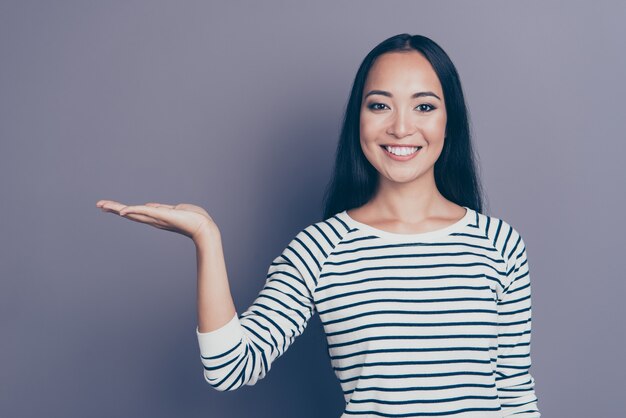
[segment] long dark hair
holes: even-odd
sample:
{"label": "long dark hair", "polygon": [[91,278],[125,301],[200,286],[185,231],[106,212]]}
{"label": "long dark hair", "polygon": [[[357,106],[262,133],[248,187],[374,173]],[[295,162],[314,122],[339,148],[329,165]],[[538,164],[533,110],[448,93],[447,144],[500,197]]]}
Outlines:
{"label": "long dark hair", "polygon": [[441,154],[434,166],[434,174],[437,188],[444,197],[451,201],[471,208],[479,212],[483,212],[483,195],[480,182],[476,171],[477,164],[471,142],[468,111],[466,106],[459,76],[453,63],[443,49],[428,37],[403,33],[386,39],[369,52],[361,64],[356,74],[345,113],[335,157],[335,164],[331,179],[326,187],[323,206],[323,220],[341,211],[358,207],[368,202],[374,195],[378,182],[379,174],[367,159],[361,150],[359,129],[361,104],[364,85],[369,71],[377,57],[387,52],[416,50],[422,54],[431,64],[442,86],[447,115],[446,134]]}

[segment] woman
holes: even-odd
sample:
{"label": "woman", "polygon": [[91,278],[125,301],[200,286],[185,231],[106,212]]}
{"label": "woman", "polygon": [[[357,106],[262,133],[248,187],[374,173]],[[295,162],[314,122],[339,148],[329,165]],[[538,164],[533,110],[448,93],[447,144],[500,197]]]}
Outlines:
{"label": "woman", "polygon": [[218,227],[204,209],[188,204],[170,205],[151,203],[132,207],[104,199],[96,204],[103,210],[191,237],[196,245],[198,264],[198,326],[196,330],[206,382],[219,391],[234,390],[245,384],[252,385],[267,374],[273,362],[301,335],[315,310],[319,313],[326,335],[331,363],[343,390],[346,406],[342,416],[372,416],[539,417],[530,360],[531,315],[530,278],[524,241],[518,231],[503,220],[482,214],[482,201],[473,158],[466,109],[458,73],[446,53],[426,36],[401,34],[383,41],[367,55],[356,74],[338,146],[334,172],[326,196],[324,219],[303,228],[271,264],[264,288],[250,307],[238,316],[230,293]]}

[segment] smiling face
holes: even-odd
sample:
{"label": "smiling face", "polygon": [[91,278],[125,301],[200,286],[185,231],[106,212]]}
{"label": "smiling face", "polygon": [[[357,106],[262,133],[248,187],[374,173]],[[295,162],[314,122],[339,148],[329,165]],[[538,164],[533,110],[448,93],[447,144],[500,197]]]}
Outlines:
{"label": "smiling face", "polygon": [[[434,165],[441,153],[444,143],[447,118],[444,99],[441,84],[429,61],[416,50],[385,53],[379,56],[370,69],[364,87],[360,118],[360,142],[364,155],[379,173],[380,182],[408,183],[427,175],[431,176],[434,182]],[[391,154],[384,146],[392,147]]]}

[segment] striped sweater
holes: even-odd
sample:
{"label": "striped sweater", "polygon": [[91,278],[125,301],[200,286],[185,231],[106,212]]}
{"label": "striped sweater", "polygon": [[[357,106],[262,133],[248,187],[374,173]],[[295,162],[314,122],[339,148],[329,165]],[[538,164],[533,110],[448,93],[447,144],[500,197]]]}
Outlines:
{"label": "striped sweater", "polygon": [[342,417],[445,417],[482,418],[514,416],[518,418],[540,417],[531,369],[531,286],[525,244],[517,230],[504,221],[465,207],[467,212],[462,219],[442,229],[419,234],[401,234],[380,230],[355,220],[344,211],[304,228],[271,263],[263,289],[249,308],[219,329],[202,334],[196,329],[205,381],[219,391],[235,390],[243,385],[253,385],[268,373],[273,362],[280,357],[303,331],[314,312],[318,312],[326,337],[331,365],[340,383],[346,403]]}

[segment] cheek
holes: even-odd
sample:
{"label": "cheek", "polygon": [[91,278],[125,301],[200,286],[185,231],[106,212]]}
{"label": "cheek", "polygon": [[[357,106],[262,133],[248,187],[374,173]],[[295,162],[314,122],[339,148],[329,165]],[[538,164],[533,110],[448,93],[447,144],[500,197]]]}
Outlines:
{"label": "cheek", "polygon": [[437,134],[443,138],[445,135],[446,128],[447,122],[447,118],[445,114],[444,114],[438,118],[437,119],[433,125],[433,129]]}
{"label": "cheek", "polygon": [[377,134],[380,130],[380,122],[374,119],[369,119],[366,117],[360,117],[360,130],[361,140],[366,142],[375,139]]}
{"label": "cheek", "polygon": [[429,120],[422,127],[422,133],[427,141],[433,143],[437,143],[443,141],[446,133],[446,117],[437,117]]}
{"label": "cheek", "polygon": [[362,118],[360,124],[360,144],[361,150],[365,156],[367,160],[372,164],[375,159],[375,148],[375,143],[377,136],[376,131],[370,122]]}

